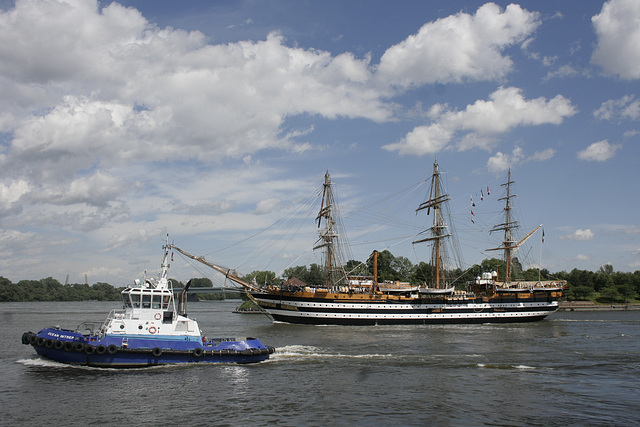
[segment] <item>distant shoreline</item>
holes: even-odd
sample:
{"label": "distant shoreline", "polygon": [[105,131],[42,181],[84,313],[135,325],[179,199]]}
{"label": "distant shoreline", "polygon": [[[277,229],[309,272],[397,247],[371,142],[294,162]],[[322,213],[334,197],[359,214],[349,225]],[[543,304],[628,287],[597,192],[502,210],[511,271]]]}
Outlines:
{"label": "distant shoreline", "polygon": [[571,302],[561,302],[560,304],[559,311],[617,311],[636,310],[640,310],[640,304],[625,303],[619,304],[596,304],[592,302],[588,301],[573,301]]}

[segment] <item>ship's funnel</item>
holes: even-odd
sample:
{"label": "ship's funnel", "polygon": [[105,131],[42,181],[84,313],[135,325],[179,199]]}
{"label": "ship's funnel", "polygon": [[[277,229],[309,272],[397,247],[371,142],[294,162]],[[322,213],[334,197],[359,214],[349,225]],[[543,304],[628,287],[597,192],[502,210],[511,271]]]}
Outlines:
{"label": "ship's funnel", "polygon": [[189,280],[186,284],[182,291],[181,291],[179,299],[178,314],[185,317],[187,316],[186,308],[187,296],[188,288],[189,288],[191,284],[191,280]]}

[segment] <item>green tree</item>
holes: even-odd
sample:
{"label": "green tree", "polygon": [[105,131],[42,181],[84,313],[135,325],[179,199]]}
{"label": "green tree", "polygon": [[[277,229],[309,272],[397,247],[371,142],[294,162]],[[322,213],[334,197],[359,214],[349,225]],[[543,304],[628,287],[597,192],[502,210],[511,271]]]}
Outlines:
{"label": "green tree", "polygon": [[259,286],[263,286],[267,284],[273,284],[276,277],[275,272],[269,271],[254,271],[243,277],[246,281],[251,282],[255,279],[256,284]]}
{"label": "green tree", "polygon": [[404,281],[410,281],[414,271],[414,267],[411,261],[406,257],[400,256],[393,259],[391,263],[391,267],[396,273],[397,280]]}
{"label": "green tree", "polygon": [[[399,274],[394,270],[393,265],[395,258],[388,249],[378,253],[377,268],[378,282],[398,280]],[[367,264],[369,271],[373,272],[374,268],[373,269],[374,260],[373,253],[367,261]]]}
{"label": "green tree", "polygon": [[191,283],[190,287],[213,287],[213,284],[210,278],[192,278],[190,279]]}
{"label": "green tree", "polygon": [[496,258],[492,258],[490,259],[485,259],[481,262],[481,266],[482,272],[491,272],[496,271],[498,274],[498,279],[502,281],[505,277],[504,261]]}
{"label": "green tree", "polygon": [[425,262],[421,261],[418,265],[414,267],[414,270],[410,281],[415,284],[419,284],[423,283],[430,284],[432,277],[433,269],[431,265]]}
{"label": "green tree", "polygon": [[523,279],[523,268],[518,258],[514,257],[512,260],[511,265],[511,276],[513,280]]}
{"label": "green tree", "polygon": [[574,286],[569,288],[567,292],[567,298],[570,300],[589,300],[593,296],[594,292],[593,288],[586,286],[582,286]]}
{"label": "green tree", "polygon": [[306,280],[302,280],[307,284],[317,286],[323,286],[325,282],[325,278],[324,267],[314,263],[310,265],[310,266]]}
{"label": "green tree", "polygon": [[614,285],[613,276],[613,267],[611,264],[607,264],[607,265],[600,267],[599,271],[596,274],[593,282],[594,284],[594,289],[598,292],[602,292],[604,289],[612,287]]}
{"label": "green tree", "polygon": [[623,302],[624,298],[618,291],[615,287],[611,286],[603,289],[600,291],[600,295],[597,299],[598,302],[605,303],[610,303]]}
{"label": "green tree", "polygon": [[297,266],[295,267],[291,267],[284,270],[283,274],[283,278],[288,279],[295,277],[305,282],[309,274],[308,270],[306,266]]}
{"label": "green tree", "polygon": [[345,265],[345,269],[349,276],[367,276],[372,275],[368,268],[367,264],[356,260],[349,260]]}

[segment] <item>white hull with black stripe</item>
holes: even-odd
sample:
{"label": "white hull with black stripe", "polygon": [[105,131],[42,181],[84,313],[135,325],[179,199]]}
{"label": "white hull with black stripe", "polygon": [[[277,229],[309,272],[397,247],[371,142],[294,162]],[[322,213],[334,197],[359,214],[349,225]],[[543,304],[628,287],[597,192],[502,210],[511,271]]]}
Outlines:
{"label": "white hull with black stripe", "polygon": [[442,299],[438,301],[422,299],[415,299],[407,301],[389,300],[340,301],[341,296],[349,300],[349,295],[339,295],[335,298],[312,298],[279,295],[255,292],[251,294],[255,300],[275,321],[305,324],[332,324],[357,325],[394,324],[495,323],[524,322],[541,320],[558,309],[558,300],[550,294],[528,295],[528,301],[521,301],[515,296],[507,298],[496,298],[490,302],[474,299],[464,300]]}

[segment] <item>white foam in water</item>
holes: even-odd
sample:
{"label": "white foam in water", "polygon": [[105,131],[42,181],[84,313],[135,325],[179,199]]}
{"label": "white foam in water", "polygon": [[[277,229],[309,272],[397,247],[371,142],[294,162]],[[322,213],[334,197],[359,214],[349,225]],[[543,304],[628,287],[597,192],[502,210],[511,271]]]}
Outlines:
{"label": "white foam in water", "polygon": [[392,354],[354,354],[332,353],[328,353],[323,349],[313,346],[291,345],[277,348],[275,353],[270,358],[270,360],[291,359],[296,359],[300,360],[318,358],[326,359],[329,358],[383,358],[390,357]]}
{"label": "white foam in water", "polygon": [[[33,359],[22,359],[16,360],[16,362],[25,366],[51,368],[82,370],[102,370],[111,372],[112,371],[122,369],[128,369],[126,368],[115,368],[99,367],[67,364],[46,359],[40,358]],[[135,369],[164,369],[180,365],[178,364],[168,364],[166,365],[158,365],[141,367]]]}
{"label": "white foam in water", "polygon": [[47,367],[56,367],[61,368],[68,367],[72,366],[50,360],[44,359],[37,358],[33,359],[20,359],[15,362],[22,364],[26,366]]}

